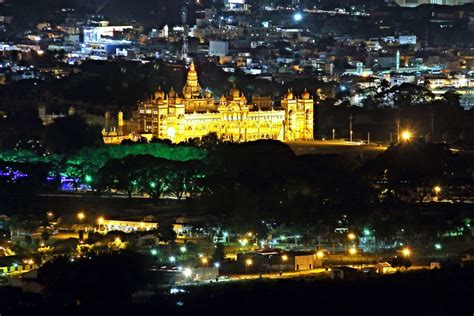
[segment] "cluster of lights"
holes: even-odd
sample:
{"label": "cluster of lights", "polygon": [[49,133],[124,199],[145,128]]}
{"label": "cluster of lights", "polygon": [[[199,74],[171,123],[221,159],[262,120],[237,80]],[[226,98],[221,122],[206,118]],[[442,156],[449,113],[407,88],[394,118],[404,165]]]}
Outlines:
{"label": "cluster of lights", "polygon": [[12,181],[15,182],[20,179],[27,177],[28,177],[28,175],[17,170],[13,170],[12,168],[8,167],[7,167],[5,171],[0,171],[0,176],[3,177],[7,177],[11,178]]}

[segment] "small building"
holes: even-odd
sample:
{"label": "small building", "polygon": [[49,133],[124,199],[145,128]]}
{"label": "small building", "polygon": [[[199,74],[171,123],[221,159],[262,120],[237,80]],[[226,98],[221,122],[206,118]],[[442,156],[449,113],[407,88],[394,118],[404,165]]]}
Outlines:
{"label": "small building", "polygon": [[380,262],[375,265],[376,272],[380,274],[384,274],[392,272],[395,269],[387,262]]}
{"label": "small building", "polygon": [[343,266],[341,267],[336,267],[332,268],[331,273],[331,278],[334,279],[344,280],[357,278],[358,274],[358,270],[353,268]]}
{"label": "small building", "polygon": [[430,263],[430,269],[433,270],[437,269],[441,269],[441,263],[436,261],[434,261]]}
{"label": "small building", "polygon": [[322,260],[318,258],[317,257],[315,253],[298,253],[294,255],[294,269],[295,271],[308,270],[314,269],[318,267],[322,267]]}

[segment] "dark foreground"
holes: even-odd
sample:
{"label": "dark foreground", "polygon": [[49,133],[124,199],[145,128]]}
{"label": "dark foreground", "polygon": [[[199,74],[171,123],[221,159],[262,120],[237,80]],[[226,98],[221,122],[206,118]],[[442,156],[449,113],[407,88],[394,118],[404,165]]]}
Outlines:
{"label": "dark foreground", "polygon": [[474,311],[474,268],[399,273],[388,276],[367,278],[355,280],[338,280],[305,278],[301,279],[275,280],[266,280],[250,282],[213,284],[208,286],[188,287],[182,294],[157,294],[147,303],[132,303],[123,298],[113,296],[117,289],[110,288],[110,296],[103,296],[100,301],[67,305],[53,297],[44,297],[21,294],[8,288],[0,288],[0,312],[2,316],[7,315],[237,315],[402,315],[472,315]]}

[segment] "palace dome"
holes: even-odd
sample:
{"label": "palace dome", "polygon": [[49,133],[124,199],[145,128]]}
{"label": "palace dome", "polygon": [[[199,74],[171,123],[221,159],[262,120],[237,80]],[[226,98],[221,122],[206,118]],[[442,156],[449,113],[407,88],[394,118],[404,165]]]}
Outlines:
{"label": "palace dome", "polygon": [[165,98],[165,94],[164,91],[161,90],[161,86],[154,94],[154,98],[157,99],[161,99],[159,98],[163,99]]}
{"label": "palace dome", "polygon": [[309,92],[305,89],[306,90],[302,93],[301,98],[305,100],[309,99],[311,96]]}
{"label": "palace dome", "polygon": [[176,93],[173,87],[172,86],[168,94],[168,95],[170,98],[174,98],[176,97]]}

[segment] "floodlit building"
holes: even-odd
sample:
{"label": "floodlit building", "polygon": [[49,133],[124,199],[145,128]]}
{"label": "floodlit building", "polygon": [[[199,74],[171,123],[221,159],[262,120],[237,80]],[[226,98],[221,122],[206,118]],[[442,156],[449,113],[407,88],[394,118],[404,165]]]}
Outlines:
{"label": "floodlit building", "polygon": [[[291,91],[287,92],[281,102],[282,107],[278,109],[270,108],[265,109],[257,108],[248,102],[246,98],[235,86],[227,96],[222,96],[217,101],[210,91],[201,89],[195,67],[192,62],[189,69],[186,82],[180,94],[171,89],[167,94],[159,88],[151,98],[138,104],[138,111],[134,114],[138,121],[138,129],[135,134],[150,139],[154,137],[160,139],[168,139],[175,143],[186,141],[193,138],[200,138],[210,133],[216,133],[219,139],[228,141],[241,142],[261,139],[290,140],[313,140],[313,112],[314,102],[309,92],[304,91],[300,97],[295,96]],[[111,131],[103,131],[104,143],[115,143],[113,139],[122,140],[129,136],[121,134],[115,130]],[[119,121],[119,125],[124,123]]]}

